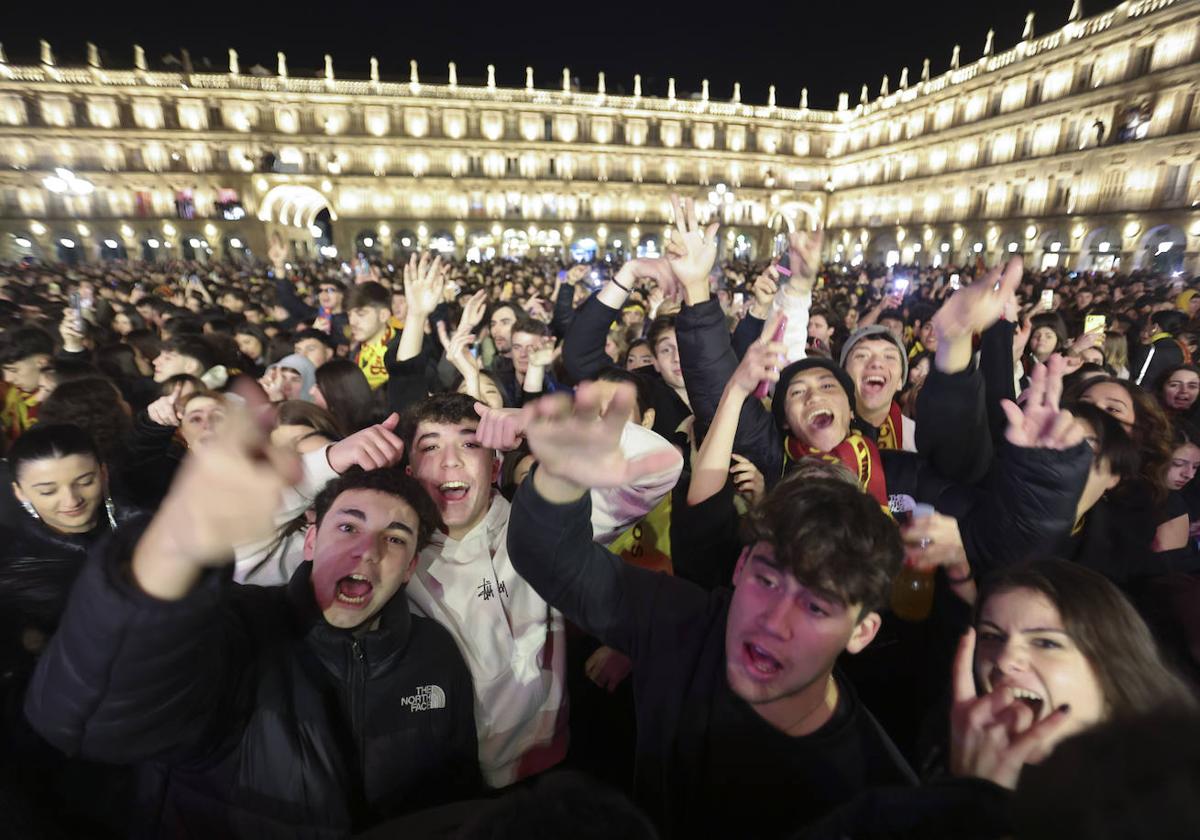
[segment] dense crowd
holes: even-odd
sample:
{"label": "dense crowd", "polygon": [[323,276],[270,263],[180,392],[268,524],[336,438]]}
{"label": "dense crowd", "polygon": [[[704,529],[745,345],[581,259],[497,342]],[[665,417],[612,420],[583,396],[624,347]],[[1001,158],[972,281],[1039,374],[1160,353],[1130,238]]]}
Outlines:
{"label": "dense crowd", "polygon": [[404,264],[298,260],[275,238],[266,263],[0,264],[1,441],[6,476],[0,487],[0,804],[9,830],[22,837],[741,837],[1170,838],[1200,834],[1197,680],[1200,675],[1200,404],[1200,279],[1003,266],[886,267],[821,264],[822,232],[793,231],[770,261],[718,261],[719,230],[680,201],[664,256],[577,263],[544,257],[469,263],[423,254]]}

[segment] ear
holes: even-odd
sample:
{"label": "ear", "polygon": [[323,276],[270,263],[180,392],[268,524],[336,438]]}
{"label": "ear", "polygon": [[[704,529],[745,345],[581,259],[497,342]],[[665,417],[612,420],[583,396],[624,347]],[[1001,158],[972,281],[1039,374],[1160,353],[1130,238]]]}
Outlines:
{"label": "ear", "polygon": [[412,478],[413,472],[412,467],[410,463],[405,466],[405,474]]}
{"label": "ear", "polygon": [[109,476],[106,464],[101,464],[99,470],[102,486],[106,496],[109,492]]}
{"label": "ear", "polygon": [[646,429],[650,429],[653,427],[656,415],[656,412],[654,408],[648,408],[642,416],[641,426]]}
{"label": "ear", "polygon": [[492,471],[490,483],[494,486],[497,485],[502,470],[503,462],[498,452],[494,456],[492,466]]}
{"label": "ear", "polygon": [[851,654],[856,654],[863,650],[875,637],[881,626],[881,616],[876,612],[872,611],[863,617],[855,627],[845,649]]}
{"label": "ear", "polygon": [[15,496],[20,503],[25,504],[29,502],[28,498],[21,490],[16,482],[14,481],[11,486]]}
{"label": "ear", "polygon": [[743,548],[734,569],[732,580],[735,587],[739,584],[753,546],[748,545]]}
{"label": "ear", "polygon": [[303,556],[306,561],[313,561],[315,552],[315,545],[318,528],[316,525],[309,525],[306,530],[303,548],[304,552]]}

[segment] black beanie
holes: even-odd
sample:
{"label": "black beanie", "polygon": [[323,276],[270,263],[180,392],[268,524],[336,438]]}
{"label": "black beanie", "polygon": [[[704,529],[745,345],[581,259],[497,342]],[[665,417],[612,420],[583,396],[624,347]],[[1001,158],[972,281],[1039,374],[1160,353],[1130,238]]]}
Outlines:
{"label": "black beanie", "polygon": [[781,371],[773,396],[771,410],[778,427],[786,433],[790,433],[786,417],[786,396],[788,385],[796,375],[813,368],[823,368],[834,375],[847,396],[852,421],[855,413],[855,386],[847,372],[830,359],[822,357],[809,357],[790,364]]}

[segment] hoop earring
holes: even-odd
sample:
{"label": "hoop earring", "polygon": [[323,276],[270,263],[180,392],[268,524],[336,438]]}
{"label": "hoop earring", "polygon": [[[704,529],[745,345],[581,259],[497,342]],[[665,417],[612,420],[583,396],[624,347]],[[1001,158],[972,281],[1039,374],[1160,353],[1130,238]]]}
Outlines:
{"label": "hoop earring", "polygon": [[27,513],[35,520],[40,520],[40,516],[30,502],[26,500],[21,502],[21,504]]}
{"label": "hoop earring", "polygon": [[105,501],[105,508],[109,525],[112,531],[116,531],[117,527],[117,522],[115,516],[115,506],[110,496],[106,496]]}

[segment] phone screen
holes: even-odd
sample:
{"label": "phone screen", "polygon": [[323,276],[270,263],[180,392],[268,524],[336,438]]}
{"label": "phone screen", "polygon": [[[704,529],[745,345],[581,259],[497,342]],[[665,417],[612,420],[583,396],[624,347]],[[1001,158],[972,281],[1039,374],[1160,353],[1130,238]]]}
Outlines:
{"label": "phone screen", "polygon": [[1041,294],[1041,307],[1048,309],[1053,306],[1053,299],[1054,293],[1052,289],[1044,289]]}
{"label": "phone screen", "polygon": [[1104,332],[1106,327],[1106,320],[1104,315],[1089,315],[1085,317],[1084,333]]}
{"label": "phone screen", "polygon": [[949,280],[950,289],[958,291],[961,287],[961,282],[959,274],[951,274]]}

